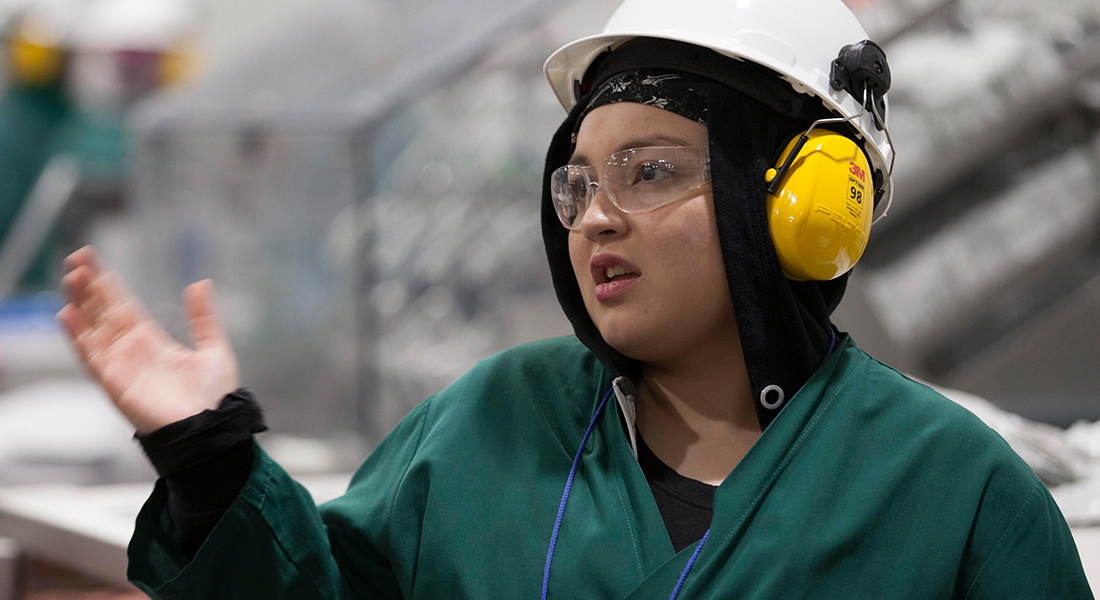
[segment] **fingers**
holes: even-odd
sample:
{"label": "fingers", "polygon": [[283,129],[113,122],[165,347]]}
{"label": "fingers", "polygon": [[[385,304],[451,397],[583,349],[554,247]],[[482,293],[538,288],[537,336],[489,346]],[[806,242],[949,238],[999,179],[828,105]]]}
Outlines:
{"label": "fingers", "polygon": [[[95,326],[86,330],[83,337],[90,349],[89,359],[96,352],[108,349],[130,331],[147,322],[151,324],[151,320],[145,312],[143,306],[137,301],[131,298],[115,304],[102,314]],[[151,327],[150,332],[160,332],[159,327]],[[153,338],[160,338],[157,334]]]}
{"label": "fingers", "polygon": [[229,345],[228,336],[217,313],[214,301],[214,286],[212,280],[208,279],[191,284],[184,291],[184,305],[187,315],[192,339],[197,349]]}
{"label": "fingers", "polygon": [[72,253],[63,260],[63,267],[65,272],[71,271],[80,266],[88,266],[94,273],[100,270],[97,256],[92,246],[85,246]]}
{"label": "fingers", "polygon": [[70,303],[59,312],[59,320],[63,321],[71,336],[75,333],[73,345],[91,376],[99,381],[111,397],[117,400],[133,382],[139,373],[148,368],[167,349],[175,344],[167,334],[147,315],[139,302],[132,300],[115,306],[106,312],[95,327],[82,327],[79,322],[80,314]]}
{"label": "fingers", "polygon": [[85,246],[72,253],[63,260],[63,270],[65,274],[61,281],[61,289],[67,299],[71,301],[79,300],[89,284],[101,275],[102,268],[92,246]]}
{"label": "fingers", "polygon": [[56,319],[60,323],[70,339],[81,361],[93,377],[99,379],[100,375],[99,369],[93,367],[89,360],[90,357],[99,354],[94,348],[95,344],[95,335],[93,331],[88,325],[82,314],[72,303],[66,305],[56,314]]}
{"label": "fingers", "polygon": [[93,326],[109,310],[125,302],[129,301],[132,297],[119,276],[113,272],[105,272],[86,286],[87,295],[79,305]]}
{"label": "fingers", "polygon": [[78,309],[72,304],[67,304],[55,314],[55,318],[67,334],[71,340],[75,340],[88,328],[86,322]]}
{"label": "fingers", "polygon": [[95,278],[93,269],[83,263],[64,276],[61,281],[62,290],[76,314],[79,314],[88,327],[94,328],[99,326],[99,322],[108,311],[122,304],[134,301],[133,297],[126,289],[121,279],[114,272],[104,272]]}
{"label": "fingers", "polygon": [[64,275],[61,279],[61,290],[65,299],[71,302],[78,303],[82,302],[87,296],[87,287],[95,279],[93,269],[84,265],[79,265]]}
{"label": "fingers", "polygon": [[[97,358],[106,351],[120,338],[135,327],[141,322],[139,315],[133,308],[125,305],[120,305],[109,310],[94,326],[85,326],[73,339],[73,343],[84,362],[98,372],[95,366],[98,362]],[[72,310],[73,314],[79,315],[78,310]]]}
{"label": "fingers", "polygon": [[92,280],[94,258],[88,250],[72,254],[66,260],[71,270],[62,280],[62,287],[71,301],[59,311],[56,318],[68,335],[81,359],[95,377],[100,378],[105,365],[103,357],[123,336],[145,324],[145,336],[153,346],[170,343],[169,336],[152,321],[140,301],[126,291],[117,275],[107,272]]}
{"label": "fingers", "polygon": [[90,325],[94,326],[96,318],[114,304],[127,298],[128,293],[122,281],[115,273],[105,270],[96,255],[93,246],[84,246],[63,259],[63,266],[66,272],[61,281],[61,288],[67,299],[75,304],[85,315]]}

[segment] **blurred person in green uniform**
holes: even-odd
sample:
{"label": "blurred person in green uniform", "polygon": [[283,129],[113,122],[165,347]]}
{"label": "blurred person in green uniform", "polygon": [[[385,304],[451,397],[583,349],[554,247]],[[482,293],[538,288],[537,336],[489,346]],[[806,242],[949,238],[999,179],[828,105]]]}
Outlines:
{"label": "blurred person in green uniform", "polygon": [[[73,156],[79,165],[80,177],[121,193],[129,154],[128,113],[136,103],[157,90],[186,82],[193,76],[195,49],[194,20],[187,3],[180,0],[39,0],[17,8],[6,26],[4,39],[7,85],[0,100],[0,242],[6,240],[50,159],[65,154]],[[60,278],[60,245],[67,242],[53,226],[42,242],[17,288],[26,291],[55,289]]]}
{"label": "blurred person in green uniform", "polygon": [[[72,17],[65,12],[76,7],[54,6],[52,10],[27,10],[15,15],[5,27],[3,48],[7,82],[0,98],[0,241],[7,239],[45,165],[64,143],[62,139],[72,120],[75,111],[71,100],[66,91],[65,78],[70,56],[66,36],[67,23]],[[54,288],[60,277],[58,237],[54,231],[41,247],[20,281],[19,288],[30,291]]]}
{"label": "blurred person in green uniform", "polygon": [[1044,484],[1001,438],[965,409],[871,358],[829,321],[874,221],[889,209],[893,146],[887,127],[887,60],[840,0],[626,0],[602,33],[564,46],[546,62],[547,77],[568,115],[549,145],[541,209],[543,239],[555,289],[576,335],[522,345],[489,358],[411,412],[364,461],[344,496],[320,507],[252,438],[264,429],[258,405],[240,383],[236,358],[213,304],[211,281],[196,282],[183,291],[194,348],[174,342],[88,247],[67,257],[62,285],[69,302],[57,315],[87,367],[132,425],[161,478],[140,514],[129,548],[129,578],[151,597],[167,599],[438,599],[491,598],[679,599],[880,598],[916,600],[1091,599],[1072,535]]}

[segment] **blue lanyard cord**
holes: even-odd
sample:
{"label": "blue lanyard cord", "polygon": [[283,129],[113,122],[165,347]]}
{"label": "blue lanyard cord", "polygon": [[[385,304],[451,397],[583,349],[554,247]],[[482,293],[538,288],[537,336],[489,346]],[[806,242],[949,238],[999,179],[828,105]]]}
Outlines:
{"label": "blue lanyard cord", "polygon": [[[541,599],[546,600],[550,569],[557,538],[565,508],[575,474],[588,439],[614,389],[613,387],[608,392],[599,405],[583,438],[569,474],[558,512],[547,555],[543,582]],[[685,581],[708,538],[710,530],[708,529],[700,541],[680,576],[669,600],[676,600]],[[836,338],[835,333],[830,326],[830,343],[825,359],[829,359],[835,348]]]}
{"label": "blue lanyard cord", "polygon": [[555,546],[567,500],[570,493],[572,483],[584,449],[592,431],[614,389],[613,387],[608,392],[599,405],[583,438],[569,474],[557,515],[555,524],[548,551],[542,588],[542,600],[547,600],[548,579]]}
{"label": "blue lanyard cord", "polygon": [[693,567],[695,562],[709,535],[709,528],[708,528],[689,560],[679,578],[670,598],[670,600],[676,600],[676,599],[687,576]]}
{"label": "blue lanyard cord", "polygon": [[[683,584],[687,576],[693,567],[709,535],[710,530],[708,529],[703,536],[680,576],[669,600],[676,600]],[[828,360],[835,348],[836,338],[835,333],[830,326],[830,342],[825,359]]]}
{"label": "blue lanyard cord", "polygon": [[[693,567],[709,535],[710,530],[708,529],[703,536],[680,576],[669,600],[676,600],[683,584],[687,576]],[[825,359],[828,360],[835,348],[836,338],[835,333],[830,326],[830,342]]]}

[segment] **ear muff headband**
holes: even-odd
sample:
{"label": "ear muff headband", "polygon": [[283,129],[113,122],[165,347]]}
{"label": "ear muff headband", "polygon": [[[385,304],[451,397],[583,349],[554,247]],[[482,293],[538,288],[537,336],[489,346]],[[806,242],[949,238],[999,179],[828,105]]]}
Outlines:
{"label": "ear muff headband", "polygon": [[[767,180],[770,184],[767,199],[767,210],[772,239],[784,274],[790,279],[801,281],[822,281],[834,279],[849,271],[860,258],[867,244],[873,211],[874,188],[869,161],[861,148],[849,137],[824,129],[809,131],[806,143],[800,143],[800,137],[794,137],[788,142],[775,167],[768,171]],[[788,166],[781,181],[774,180],[784,165]],[[797,146],[797,154],[788,160]]]}

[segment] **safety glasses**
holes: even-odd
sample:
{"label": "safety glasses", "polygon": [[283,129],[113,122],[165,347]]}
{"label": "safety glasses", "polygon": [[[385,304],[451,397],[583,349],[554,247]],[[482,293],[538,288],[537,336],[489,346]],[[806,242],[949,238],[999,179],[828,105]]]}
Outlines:
{"label": "safety glasses", "polygon": [[562,224],[570,230],[579,228],[588,207],[598,191],[603,191],[615,207],[627,214],[646,213],[686,197],[710,182],[708,147],[668,146],[636,148],[620,151],[591,166],[565,165],[552,172],[550,183],[551,196]]}

